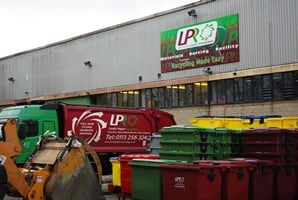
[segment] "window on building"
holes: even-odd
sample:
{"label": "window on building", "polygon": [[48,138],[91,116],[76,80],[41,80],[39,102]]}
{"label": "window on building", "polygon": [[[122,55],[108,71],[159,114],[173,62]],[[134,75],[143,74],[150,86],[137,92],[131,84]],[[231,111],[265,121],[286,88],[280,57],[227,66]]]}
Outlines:
{"label": "window on building", "polygon": [[134,99],[135,101],[134,96],[134,91],[127,91],[127,107],[134,107]]}
{"label": "window on building", "polygon": [[96,103],[102,105],[125,107],[147,107],[168,108],[198,105],[235,103],[252,102],[298,98],[298,71],[293,72],[289,72],[255,76],[223,80],[219,80],[208,82],[197,82],[188,84],[174,85],[170,85],[165,87],[151,88],[140,90],[125,91],[98,95],[94,97]]}
{"label": "window on building", "polygon": [[282,79],[282,75],[281,73],[277,73],[272,75],[272,79],[273,95],[273,99],[275,100],[279,100],[283,99],[283,88]]}
{"label": "window on building", "polygon": [[193,84],[186,84],[185,87],[185,104],[183,105],[188,106],[192,106],[193,104]]}
{"label": "window on building", "polygon": [[151,95],[152,97],[151,99],[152,103],[152,107],[157,107],[158,105],[158,88],[152,88],[152,92],[151,90],[152,94]]}
{"label": "window on building", "polygon": [[135,91],[131,90],[132,91],[127,91],[127,97],[128,107],[139,107],[139,91]]}
{"label": "window on building", "polygon": [[177,107],[178,105],[179,90],[177,85],[173,85],[175,86],[167,86],[165,90],[165,99],[166,107]]}
{"label": "window on building", "polygon": [[220,81],[215,81],[211,82],[211,104],[225,104],[226,102],[226,93],[225,80],[218,80]]}
{"label": "window on building", "polygon": [[107,105],[107,95],[109,94],[99,94],[101,95],[97,95],[96,98],[95,103],[99,105],[103,105],[103,106]]}
{"label": "window on building", "polygon": [[117,95],[117,106],[122,107],[124,106],[123,101],[123,93],[122,92],[118,92]]}
{"label": "window on building", "polygon": [[283,95],[284,99],[290,99],[294,97],[294,74],[290,72],[286,73],[284,73],[283,76]]}
{"label": "window on building", "polygon": [[234,79],[229,79],[227,80],[226,81],[226,102],[229,103],[233,103],[234,101]]}
{"label": "window on building", "polygon": [[167,86],[165,89],[165,107],[173,107],[171,106],[172,104],[172,99],[171,101],[172,97],[172,93],[171,86]]}
{"label": "window on building", "polygon": [[173,107],[177,107],[178,105],[178,96],[179,98],[178,94],[179,96],[179,91],[178,86],[172,86],[171,91],[172,89],[172,101],[171,106]]}
{"label": "window on building", "polygon": [[117,93],[112,93],[111,96],[111,106],[116,107],[117,105]]}
{"label": "window on building", "polygon": [[213,81],[212,83],[211,81],[211,89],[210,87],[211,93],[211,102],[209,103],[213,104],[217,104],[218,103],[217,100],[217,93],[218,95],[217,88],[217,81]]}
{"label": "window on building", "polygon": [[159,88],[158,89],[158,102],[157,107],[159,108],[161,108],[165,107],[165,93],[164,92],[165,88],[163,87]]}
{"label": "window on building", "polygon": [[112,106],[112,93],[107,93],[106,96],[106,104],[103,104],[107,106]]}
{"label": "window on building", "polygon": [[140,90],[141,94],[140,93],[141,97],[141,107],[146,107],[146,95],[145,91],[147,90]]}
{"label": "window on building", "polygon": [[226,102],[226,89],[225,80],[221,80],[217,81],[217,100],[218,104],[225,104]]}
{"label": "window on building", "polygon": [[145,92],[146,103],[146,107],[154,107],[153,104],[152,100],[152,96],[151,87],[150,89],[146,89]]}
{"label": "window on building", "polygon": [[186,86],[184,85],[179,85],[178,88],[178,94],[179,102],[179,106],[185,106],[186,102],[185,103],[186,95]]}
{"label": "window on building", "polygon": [[243,102],[243,98],[244,94],[242,93],[244,93],[243,88],[243,78],[235,78],[234,81],[234,94],[235,94],[234,98],[236,103],[238,103]]}
{"label": "window on building", "polygon": [[260,101],[262,98],[261,92],[262,90],[262,81],[261,76],[254,76],[256,77],[252,77],[252,90],[253,100],[256,101]]}
{"label": "window on building", "polygon": [[197,82],[193,84],[193,105],[201,105],[208,104],[208,83],[206,82]]}
{"label": "window on building", "polygon": [[194,105],[201,105],[202,103],[202,96],[201,87],[201,83],[199,82],[195,83],[194,83],[193,87],[193,91],[194,95],[193,94],[194,98],[193,96],[194,100]]}
{"label": "window on building", "polygon": [[297,98],[298,98],[298,71],[295,71],[293,75],[294,77],[293,78],[294,92],[294,97]]}
{"label": "window on building", "polygon": [[262,76],[262,99],[264,100],[268,100],[272,99],[272,90],[271,85],[272,87],[271,75],[266,75]]}
{"label": "window on building", "polygon": [[243,79],[244,93],[244,102],[251,102],[252,100],[252,81],[251,77],[247,77]]}
{"label": "window on building", "polygon": [[202,104],[209,104],[208,95],[208,82],[201,82],[201,94]]}
{"label": "window on building", "polygon": [[122,93],[122,106],[124,107],[128,107],[128,93],[129,92],[125,91],[120,93]]}
{"label": "window on building", "polygon": [[136,108],[140,107],[140,92],[137,90],[135,90],[134,93],[134,98],[133,96],[134,100],[134,107]]}

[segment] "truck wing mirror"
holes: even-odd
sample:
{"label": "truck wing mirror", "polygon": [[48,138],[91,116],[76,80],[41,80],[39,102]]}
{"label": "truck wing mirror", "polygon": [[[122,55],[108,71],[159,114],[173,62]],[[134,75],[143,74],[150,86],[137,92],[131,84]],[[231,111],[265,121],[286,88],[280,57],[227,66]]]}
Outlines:
{"label": "truck wing mirror", "polygon": [[44,135],[42,136],[51,137],[56,137],[56,133],[57,132],[48,130],[42,134]]}
{"label": "truck wing mirror", "polygon": [[26,127],[25,123],[21,123],[19,127],[18,136],[20,139],[24,139],[26,136]]}
{"label": "truck wing mirror", "polygon": [[4,141],[4,133],[3,126],[4,125],[0,124],[0,141]]}

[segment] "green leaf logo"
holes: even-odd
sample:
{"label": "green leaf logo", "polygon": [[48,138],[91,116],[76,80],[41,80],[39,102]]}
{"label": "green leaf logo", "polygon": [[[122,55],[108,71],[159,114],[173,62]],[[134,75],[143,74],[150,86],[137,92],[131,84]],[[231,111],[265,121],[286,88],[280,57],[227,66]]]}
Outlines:
{"label": "green leaf logo", "polygon": [[213,32],[215,29],[213,26],[215,24],[208,24],[207,22],[206,26],[202,29],[200,36],[201,39],[206,41],[212,36]]}

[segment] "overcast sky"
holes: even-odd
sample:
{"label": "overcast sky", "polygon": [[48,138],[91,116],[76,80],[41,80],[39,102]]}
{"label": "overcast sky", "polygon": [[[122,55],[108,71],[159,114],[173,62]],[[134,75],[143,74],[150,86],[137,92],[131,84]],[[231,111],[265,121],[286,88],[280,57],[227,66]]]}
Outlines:
{"label": "overcast sky", "polygon": [[191,3],[199,0],[0,0],[0,20],[1,24],[0,33],[0,58],[13,54],[28,50],[62,40],[110,26],[136,19]]}

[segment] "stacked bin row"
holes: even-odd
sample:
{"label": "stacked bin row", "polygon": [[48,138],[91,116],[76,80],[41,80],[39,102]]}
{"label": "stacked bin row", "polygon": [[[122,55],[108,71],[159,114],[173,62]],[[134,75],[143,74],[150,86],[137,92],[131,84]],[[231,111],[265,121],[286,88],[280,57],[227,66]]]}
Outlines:
{"label": "stacked bin row", "polygon": [[296,164],[298,160],[298,131],[293,130],[289,129],[271,128],[264,128],[260,129],[255,129],[245,130],[242,135],[243,139],[242,145],[243,149],[243,157],[251,157],[255,158],[264,159],[274,160],[276,164],[284,164],[288,165],[292,164]]}
{"label": "stacked bin row", "polygon": [[246,130],[243,133],[243,144],[242,142],[243,150],[243,157],[249,158],[253,158],[265,160],[271,160],[274,162],[275,172],[275,181],[274,190],[276,194],[277,199],[293,199],[296,195],[298,198],[298,170],[297,166],[298,162],[298,129],[265,128],[260,129],[256,129]]}
{"label": "stacked bin row", "polygon": [[[273,161],[265,160],[238,158],[226,160],[200,160],[189,163],[181,163],[177,161],[157,159],[155,160],[133,159],[129,164],[132,170],[132,199],[137,200],[170,200],[175,199],[179,200],[190,199],[219,200],[233,200],[237,199],[246,200],[262,200],[266,199],[275,200],[282,200],[297,199],[295,183],[291,183],[286,170],[277,171]],[[294,173],[289,176],[295,178]]]}
{"label": "stacked bin row", "polygon": [[241,155],[241,131],[232,130],[224,128],[204,128],[193,126],[172,126],[163,128],[160,132],[161,136],[160,147],[161,145],[161,150],[159,154],[162,159],[179,160],[183,160],[188,162],[192,162],[194,160],[220,160]]}
{"label": "stacked bin row", "polygon": [[184,160],[188,162],[192,162],[193,160],[204,159],[214,159],[214,150],[213,145],[215,137],[214,129],[204,128],[206,129],[200,129],[196,127],[192,126],[171,126],[163,128],[160,132],[162,138],[160,142],[161,150],[159,155],[162,159],[177,160]]}
{"label": "stacked bin row", "polygon": [[199,116],[192,118],[190,118],[190,123],[193,125],[201,127],[220,127],[232,129],[251,129],[268,127],[291,128],[298,128],[298,117],[283,117],[279,115],[266,115],[262,116]]}
{"label": "stacked bin row", "polygon": [[145,200],[155,200],[192,199],[217,200],[224,199],[228,200],[237,199],[245,200],[249,198],[249,176],[250,164],[246,162],[234,161],[216,161],[212,160],[208,161],[196,161],[187,164],[169,160],[152,160],[134,159],[129,164],[132,168],[132,199]]}
{"label": "stacked bin row", "polygon": [[216,136],[214,142],[214,149],[215,157],[213,157],[217,160],[222,160],[227,159],[231,157],[238,157],[240,156],[242,152],[241,141],[241,136],[242,130],[236,130],[224,128],[214,128]]}
{"label": "stacked bin row", "polygon": [[[264,160],[271,160],[275,163],[273,164],[274,174],[274,199],[292,199],[295,194],[298,199],[298,170],[297,166],[298,158],[298,143],[297,139],[298,117],[290,117],[274,116],[268,115],[270,116],[233,116],[229,117],[225,116],[201,116],[189,119],[192,125],[203,127],[220,127],[232,129],[243,129],[243,138],[238,137],[243,144],[241,145],[232,145],[232,152],[234,151],[243,152],[242,157]],[[267,128],[269,127],[279,127],[277,128]],[[235,153],[233,157],[237,157]],[[271,198],[263,198],[266,199],[273,199]]]}
{"label": "stacked bin row", "polygon": [[[217,161],[196,161],[189,165],[162,165],[163,180],[164,190],[163,194],[165,199],[210,199],[224,199],[229,200],[236,199],[240,199],[244,200],[248,199],[249,190],[249,171],[250,165],[246,162]],[[178,181],[176,177],[180,178]]]}
{"label": "stacked bin row", "polygon": [[[220,119],[226,126],[219,127],[200,127],[197,123],[190,126],[178,125],[163,128],[160,132],[153,135],[150,140],[149,156],[137,155],[125,155],[120,157],[121,165],[121,182],[118,181],[123,197],[129,196],[133,199],[203,199],[247,199],[251,200],[272,199],[298,199],[298,129],[264,128],[245,129],[244,126],[257,126],[256,123],[264,124],[275,123],[284,128],[293,127],[293,122],[298,127],[298,121],[294,118],[289,121],[277,116],[266,119],[258,119],[242,118],[243,127],[236,127],[244,129],[231,129],[235,123],[239,123],[239,119],[233,118],[228,119],[229,123]],[[192,180],[188,183],[186,179]]]}

